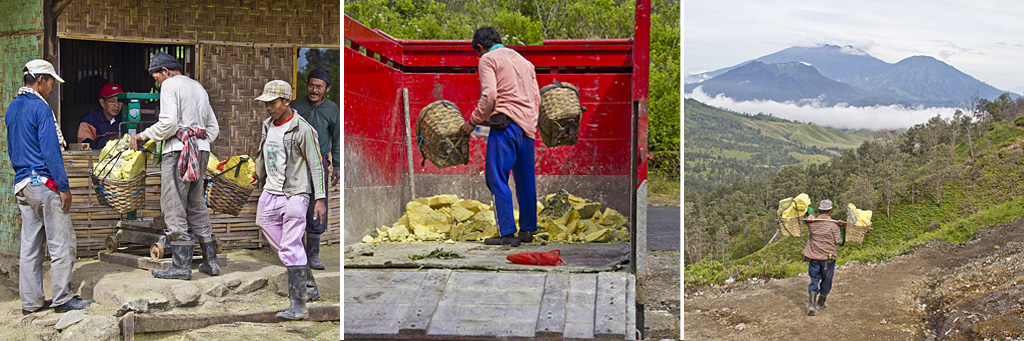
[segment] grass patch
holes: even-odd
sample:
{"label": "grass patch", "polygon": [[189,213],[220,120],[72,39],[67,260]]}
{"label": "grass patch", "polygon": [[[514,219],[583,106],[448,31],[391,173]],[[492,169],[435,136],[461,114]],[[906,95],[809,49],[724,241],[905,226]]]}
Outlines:
{"label": "grass patch", "polygon": [[680,179],[675,177],[658,172],[650,172],[648,175],[648,205],[663,206],[669,206],[678,207],[680,204]]}

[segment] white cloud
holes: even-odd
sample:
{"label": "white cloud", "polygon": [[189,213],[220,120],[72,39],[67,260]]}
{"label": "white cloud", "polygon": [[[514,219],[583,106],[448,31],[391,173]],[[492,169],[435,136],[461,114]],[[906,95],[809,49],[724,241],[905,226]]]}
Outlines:
{"label": "white cloud", "polygon": [[764,113],[794,121],[807,122],[827,127],[850,129],[869,129],[873,130],[909,128],[913,125],[926,122],[929,118],[939,115],[944,118],[950,118],[957,108],[906,108],[897,105],[866,107],[854,107],[842,105],[830,106],[821,106],[820,101],[804,100],[799,103],[756,100],[752,101],[736,101],[723,95],[712,97],[705,94],[699,86],[691,93],[684,96],[688,98],[692,98],[709,105],[747,114]]}

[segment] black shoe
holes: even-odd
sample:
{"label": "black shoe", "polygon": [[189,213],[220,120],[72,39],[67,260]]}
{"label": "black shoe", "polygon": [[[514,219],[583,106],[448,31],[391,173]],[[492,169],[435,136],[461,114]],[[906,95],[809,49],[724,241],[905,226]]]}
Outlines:
{"label": "black shoe", "polygon": [[306,281],[307,301],[314,301],[319,300],[321,296],[316,283],[311,271],[307,264],[306,275]]}
{"label": "black shoe", "polygon": [[172,265],[164,270],[152,270],[152,275],[157,278],[168,279],[175,279],[190,280],[192,272],[191,267],[194,245],[191,241],[180,242],[179,240],[171,243],[170,247],[172,252]]}
{"label": "black shoe", "polygon": [[485,245],[511,245],[512,247],[516,247],[520,246],[520,242],[521,242],[520,238],[512,234],[496,238],[489,238],[485,239]]}
{"label": "black shoe", "polygon": [[809,291],[809,306],[807,314],[809,316],[815,316],[816,314],[816,299],[817,293],[812,291]]}
{"label": "black shoe", "polygon": [[320,262],[319,255],[321,235],[319,234],[307,233],[306,238],[305,250],[307,255],[307,263],[311,269],[321,270],[325,270],[326,266]]}
{"label": "black shoe", "polygon": [[816,308],[817,310],[822,311],[828,309],[828,305],[826,304],[825,303],[827,295],[825,294],[819,294],[818,296]]}
{"label": "black shoe", "polygon": [[528,243],[533,242],[534,238],[532,232],[530,231],[521,230],[518,234],[519,238],[522,243]]}
{"label": "black shoe", "polygon": [[22,310],[23,315],[27,315],[44,310],[50,308],[51,303],[52,305],[52,300],[44,300],[44,302],[43,306],[33,311],[31,311],[23,309]]}
{"label": "black shoe", "polygon": [[79,296],[75,295],[68,301],[64,304],[53,308],[56,313],[64,313],[73,310],[80,310],[94,302],[94,300],[81,300]]}
{"label": "black shoe", "polygon": [[306,278],[307,266],[288,266],[287,269],[289,281],[289,297],[291,305],[287,310],[276,314],[277,317],[289,320],[298,320],[306,318],[308,311],[306,307],[306,297],[307,293],[306,282]]}
{"label": "black shoe", "polygon": [[217,250],[216,242],[211,236],[210,238],[206,238],[208,241],[200,243],[200,248],[202,252],[203,262],[198,266],[199,271],[215,277],[220,274],[219,264],[217,260],[216,252]]}

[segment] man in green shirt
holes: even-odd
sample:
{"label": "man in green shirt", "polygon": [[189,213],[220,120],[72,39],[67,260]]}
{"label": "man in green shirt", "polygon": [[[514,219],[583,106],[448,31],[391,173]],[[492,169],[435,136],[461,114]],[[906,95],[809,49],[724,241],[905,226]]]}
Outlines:
{"label": "man in green shirt", "polygon": [[[307,81],[307,96],[291,102],[291,107],[297,111],[317,132],[317,137],[324,164],[328,169],[331,187],[339,183],[340,173],[338,168],[340,149],[340,111],[338,105],[325,96],[331,88],[330,74],[321,67],[310,72]],[[306,238],[305,248],[309,264],[312,269],[323,270],[327,268],[319,260],[319,250],[321,234],[327,230],[327,219],[316,220],[312,219],[313,212],[311,207],[307,215]],[[328,187],[327,177],[324,177],[325,187]],[[328,192],[327,199],[331,196]]]}

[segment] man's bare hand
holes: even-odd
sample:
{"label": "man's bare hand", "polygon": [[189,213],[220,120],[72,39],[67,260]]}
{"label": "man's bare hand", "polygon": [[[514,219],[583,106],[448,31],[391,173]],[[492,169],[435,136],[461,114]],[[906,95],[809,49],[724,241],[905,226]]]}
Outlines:
{"label": "man's bare hand", "polygon": [[467,121],[460,127],[460,131],[465,135],[468,135],[472,133],[475,127],[475,126]]}
{"label": "man's bare hand", "polygon": [[319,224],[324,224],[326,217],[326,207],[324,199],[317,199],[315,204],[314,211],[315,216],[314,217]]}
{"label": "man's bare hand", "polygon": [[69,213],[72,199],[72,195],[70,191],[71,190],[67,191],[60,192],[61,203],[62,205],[62,209],[64,213]]}
{"label": "man's bare hand", "polygon": [[330,184],[331,186],[335,186],[339,183],[340,179],[340,172],[332,167],[331,172]]}
{"label": "man's bare hand", "polygon": [[134,150],[138,150],[140,145],[140,143],[142,140],[141,136],[139,134],[135,134],[130,137],[129,142],[129,147]]}

